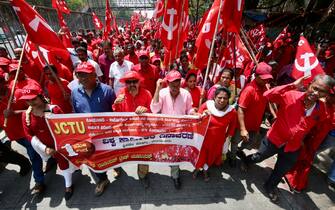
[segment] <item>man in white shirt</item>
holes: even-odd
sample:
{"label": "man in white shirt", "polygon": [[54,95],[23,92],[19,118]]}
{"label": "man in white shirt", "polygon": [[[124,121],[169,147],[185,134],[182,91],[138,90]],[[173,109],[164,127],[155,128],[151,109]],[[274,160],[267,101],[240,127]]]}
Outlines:
{"label": "man in white shirt", "polygon": [[109,74],[110,81],[109,82],[110,86],[114,89],[115,94],[118,95],[121,88],[124,87],[124,84],[119,81],[127,72],[131,71],[132,68],[134,64],[131,62],[127,60],[124,60],[124,52],[122,48],[117,47],[114,51],[114,57],[116,61],[111,64]]}
{"label": "man in white shirt", "polygon": [[80,47],[76,48],[76,51],[77,55],[79,58],[81,62],[88,62],[93,65],[94,69],[95,67],[96,74],[100,82],[101,80],[102,82],[102,78],[103,74],[101,69],[99,65],[93,60],[88,57],[88,54],[87,49],[86,49],[83,47]]}

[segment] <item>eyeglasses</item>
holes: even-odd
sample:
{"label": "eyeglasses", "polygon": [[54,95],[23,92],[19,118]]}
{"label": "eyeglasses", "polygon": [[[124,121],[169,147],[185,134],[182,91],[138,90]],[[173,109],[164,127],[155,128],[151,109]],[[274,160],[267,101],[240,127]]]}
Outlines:
{"label": "eyeglasses", "polygon": [[138,82],[138,80],[128,80],[127,79],[126,84],[137,84]]}

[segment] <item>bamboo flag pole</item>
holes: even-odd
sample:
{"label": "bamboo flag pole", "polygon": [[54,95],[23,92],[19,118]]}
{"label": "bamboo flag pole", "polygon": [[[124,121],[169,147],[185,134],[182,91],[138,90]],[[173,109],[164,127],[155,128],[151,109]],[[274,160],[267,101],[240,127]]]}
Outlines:
{"label": "bamboo flag pole", "polygon": [[[13,84],[10,95],[7,106],[7,110],[10,110],[12,102],[14,96],[15,88],[17,83],[19,72],[20,74],[21,67],[24,51],[26,47],[28,35],[28,33],[25,38],[25,39],[19,61],[18,66],[13,83]],[[8,119],[7,116],[5,116],[4,121],[4,127],[7,127],[7,123]]]}
{"label": "bamboo flag pole", "polygon": [[[249,50],[251,49],[250,45],[248,41],[244,31],[243,30],[242,28],[241,31],[240,29],[243,38],[245,42],[245,46],[246,45],[250,55],[251,55],[251,57],[253,60],[256,66],[258,65],[258,62],[254,53],[253,50]],[[249,47],[250,49],[248,49]]]}
{"label": "bamboo flag pole", "polygon": [[[205,76],[201,92],[202,95],[204,92],[205,86],[207,82],[208,73],[209,73],[211,59],[213,52],[214,47],[216,39],[216,34],[217,32],[220,19],[221,11],[223,3],[223,0],[220,0],[220,5],[217,19],[214,32],[212,41],[210,51],[208,60],[206,70]],[[200,109],[202,97],[200,97],[199,106]]]}

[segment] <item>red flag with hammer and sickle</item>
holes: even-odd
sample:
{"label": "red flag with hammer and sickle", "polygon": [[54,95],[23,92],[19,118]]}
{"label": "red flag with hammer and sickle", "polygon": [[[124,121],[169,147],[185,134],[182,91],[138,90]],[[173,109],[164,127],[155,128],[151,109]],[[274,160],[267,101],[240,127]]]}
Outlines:
{"label": "red flag with hammer and sickle", "polygon": [[96,29],[101,30],[103,27],[102,23],[95,13],[93,12],[92,11],[93,22]]}
{"label": "red flag with hammer and sickle", "polygon": [[317,58],[311,49],[311,48],[308,42],[305,38],[304,36],[300,36],[300,41],[299,39],[297,50],[296,57],[291,75],[294,79],[297,79],[303,76],[312,76],[305,82],[311,81],[316,75],[320,74],[324,74],[324,72]]}

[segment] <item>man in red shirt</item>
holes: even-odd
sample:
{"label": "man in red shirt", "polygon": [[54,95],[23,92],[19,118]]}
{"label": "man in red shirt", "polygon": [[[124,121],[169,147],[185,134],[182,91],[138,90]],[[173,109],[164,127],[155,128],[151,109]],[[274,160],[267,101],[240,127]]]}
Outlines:
{"label": "man in red shirt", "polygon": [[[266,85],[272,78],[271,72],[272,68],[262,61],[257,67],[255,73],[256,76],[254,80],[245,87],[241,92],[240,97],[238,103],[238,111],[239,131],[236,132],[231,141],[231,154],[229,162],[232,167],[235,167],[236,163],[236,154],[240,157],[244,157],[243,149],[250,149],[256,145],[257,141],[256,135],[259,131],[262,120],[267,103],[267,99],[263,95],[266,89]],[[242,140],[242,144],[238,149],[238,145]]]}
{"label": "man in red shirt", "polygon": [[[117,112],[135,112],[136,114],[140,114],[150,112],[150,105],[152,98],[151,93],[147,90],[141,87],[141,83],[140,83],[142,79],[138,73],[134,71],[131,71],[126,73],[124,77],[119,80],[127,85],[123,88],[122,88],[113,105],[113,110]],[[149,165],[139,164],[138,167],[138,175],[145,188],[149,188],[149,182],[148,177]]]}
{"label": "man in red shirt", "polygon": [[131,43],[130,44],[129,43],[127,47],[127,51],[129,54],[124,57],[124,59],[129,61],[133,63],[135,65],[139,63],[139,59],[136,53],[135,52],[135,48],[133,44]]}
{"label": "man in red shirt", "polygon": [[335,80],[327,75],[317,75],[309,86],[306,92],[297,91],[302,85],[305,78],[307,77],[303,77],[290,84],[276,87],[265,92],[264,95],[269,101],[278,105],[277,119],[272,126],[263,140],[257,153],[252,154],[243,159],[245,164],[256,163],[260,162],[278,153],[278,158],[272,173],[264,185],[265,190],[271,201],[278,201],[278,196],[276,190],[278,184],[282,178],[294,165],[298,157],[304,138],[311,130],[314,126],[322,122],[327,118],[325,104],[318,99],[327,97],[335,84]]}
{"label": "man in red shirt", "polygon": [[147,51],[142,50],[139,54],[139,59],[140,63],[134,66],[132,70],[138,72],[141,77],[143,78],[142,87],[148,90],[149,90],[152,95],[155,93],[156,87],[156,83],[157,81],[160,77],[159,72],[155,66],[149,63],[149,55]]}

